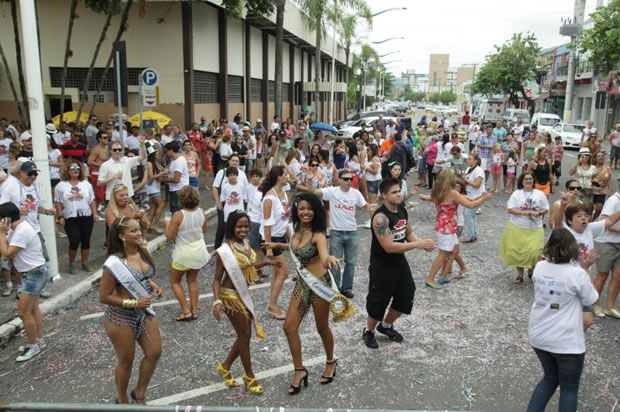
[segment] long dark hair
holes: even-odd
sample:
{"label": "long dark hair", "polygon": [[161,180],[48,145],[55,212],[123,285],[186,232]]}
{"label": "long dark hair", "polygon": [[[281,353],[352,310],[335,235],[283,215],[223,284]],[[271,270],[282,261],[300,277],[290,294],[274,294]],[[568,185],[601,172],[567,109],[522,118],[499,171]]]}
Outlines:
{"label": "long dark hair", "polygon": [[[115,219],[110,228],[107,241],[107,252],[106,257],[113,255],[120,256],[126,258],[126,253],[123,242],[120,238],[120,234],[124,233],[127,228],[130,221],[134,219],[122,216]],[[155,272],[155,266],[152,258],[148,250],[141,245],[137,245],[137,249],[142,259],[147,262],[148,262]]]}
{"label": "long dark hair", "polygon": [[244,218],[248,219],[248,225],[250,221],[249,217],[246,213],[238,211],[233,211],[228,217],[226,224],[225,231],[225,238],[228,240],[234,238],[234,234],[236,225],[237,225],[238,221]]}
{"label": "long dark hair", "polygon": [[310,205],[314,213],[313,219],[311,223],[312,233],[326,233],[326,214],[325,209],[320,199],[312,193],[308,192],[300,192],[294,198],[292,210],[292,221],[294,229],[297,231],[300,224],[300,220],[298,214],[298,206],[301,201],[307,201]]}
{"label": "long dark hair", "polygon": [[270,190],[274,187],[277,182],[278,177],[282,176],[286,172],[282,166],[273,166],[269,171],[260,186],[258,190],[263,193],[263,197]]}
{"label": "long dark hair", "polygon": [[153,174],[158,174],[160,171],[158,163],[156,159],[157,151],[154,152],[147,156],[147,162],[151,163],[152,164]]}
{"label": "long dark hair", "polygon": [[359,156],[356,144],[352,141],[347,141],[346,145],[348,149],[349,159],[351,159],[355,156],[358,156],[358,160],[359,160]]}

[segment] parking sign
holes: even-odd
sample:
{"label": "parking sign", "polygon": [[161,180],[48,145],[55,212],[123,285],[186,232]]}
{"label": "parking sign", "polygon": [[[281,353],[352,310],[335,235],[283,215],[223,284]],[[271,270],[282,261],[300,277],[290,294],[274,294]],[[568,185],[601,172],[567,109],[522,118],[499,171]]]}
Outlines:
{"label": "parking sign", "polygon": [[152,68],[147,68],[141,73],[140,78],[140,90],[142,98],[142,105],[145,107],[153,107],[157,105],[157,93],[158,75],[156,71]]}

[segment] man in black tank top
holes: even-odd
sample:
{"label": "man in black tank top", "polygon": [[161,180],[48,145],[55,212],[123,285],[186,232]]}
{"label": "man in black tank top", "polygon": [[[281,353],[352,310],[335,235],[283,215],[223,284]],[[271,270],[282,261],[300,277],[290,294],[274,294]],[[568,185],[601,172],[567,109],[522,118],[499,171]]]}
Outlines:
{"label": "man in black tank top", "polygon": [[[434,250],[436,246],[433,240],[420,238],[415,235],[409,222],[407,211],[401,204],[399,180],[388,178],[381,182],[380,191],[384,203],[374,214],[372,218],[372,237],[369,272],[370,278],[366,307],[368,315],[367,326],[363,332],[363,339],[367,347],[375,349],[379,347],[375,337],[375,329],[393,341],[402,342],[403,336],[394,329],[393,324],[402,314],[411,314],[415,291],[415,287],[410,268],[405,256],[405,252],[416,248],[425,250],[429,252]],[[388,315],[384,314],[389,304]]]}

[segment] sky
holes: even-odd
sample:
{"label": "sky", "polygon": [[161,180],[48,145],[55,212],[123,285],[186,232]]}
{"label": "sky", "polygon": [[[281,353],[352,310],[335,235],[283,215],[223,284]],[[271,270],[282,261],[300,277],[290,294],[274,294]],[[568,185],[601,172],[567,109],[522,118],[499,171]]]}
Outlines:
{"label": "sky", "polygon": [[[483,63],[486,55],[494,51],[493,45],[502,45],[514,33],[530,31],[535,34],[541,47],[545,48],[566,43],[569,39],[559,35],[560,19],[573,16],[574,0],[522,0],[516,1],[496,0],[366,0],[374,13],[390,8],[406,7],[407,10],[390,11],[374,17],[371,30],[359,25],[357,51],[362,43],[368,43],[375,47],[379,55],[395,51],[399,51],[381,59],[384,63],[393,60],[399,60],[387,65],[388,69],[398,76],[407,69],[413,69],[418,73],[428,73],[429,55],[433,53],[448,53],[450,57],[450,68],[456,68],[462,64]],[[586,0],[586,18],[596,8],[597,0]],[[404,37],[404,40],[393,40],[374,46],[370,41],[380,41],[391,37]]]}

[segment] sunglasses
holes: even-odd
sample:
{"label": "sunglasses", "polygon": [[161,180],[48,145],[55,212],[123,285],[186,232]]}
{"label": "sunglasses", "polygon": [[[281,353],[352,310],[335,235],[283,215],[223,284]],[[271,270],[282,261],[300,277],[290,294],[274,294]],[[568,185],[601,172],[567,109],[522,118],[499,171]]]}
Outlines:
{"label": "sunglasses", "polygon": [[67,169],[74,171],[72,170],[80,170],[80,166],[74,165],[76,166],[71,166]]}
{"label": "sunglasses", "polygon": [[347,182],[352,182],[353,178],[351,177],[344,177],[340,179],[344,181]]}
{"label": "sunglasses", "polygon": [[573,191],[580,191],[583,189],[580,187],[576,187],[572,186],[574,187],[568,187],[568,190]]}
{"label": "sunglasses", "polygon": [[120,149],[113,149],[110,151],[115,152],[122,152],[122,149],[118,148]]}
{"label": "sunglasses", "polygon": [[311,164],[311,167],[317,167],[320,165],[318,164]]}
{"label": "sunglasses", "polygon": [[36,177],[38,176],[38,172],[34,171],[29,171],[31,172],[27,172],[27,176],[30,177],[34,177],[32,176]]}

